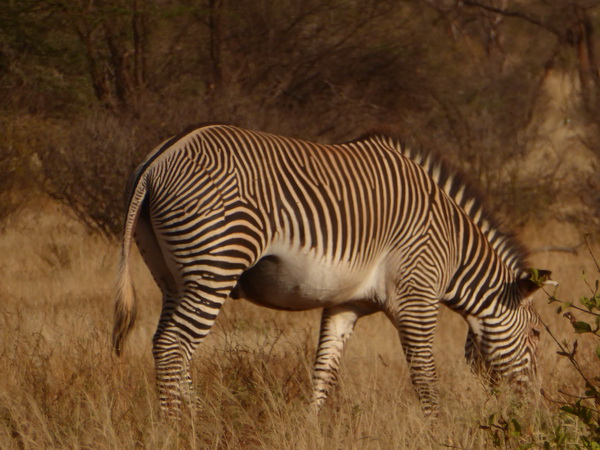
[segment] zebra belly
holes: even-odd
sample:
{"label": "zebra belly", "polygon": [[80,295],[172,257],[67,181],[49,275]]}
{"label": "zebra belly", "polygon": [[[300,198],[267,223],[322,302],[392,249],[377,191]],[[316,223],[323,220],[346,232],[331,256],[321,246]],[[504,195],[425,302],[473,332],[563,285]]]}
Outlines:
{"label": "zebra belly", "polygon": [[305,310],[332,306],[356,300],[382,300],[385,296],[385,279],[382,264],[372,264],[360,270],[353,270],[346,264],[330,265],[311,255],[304,255],[292,252],[273,254],[264,257],[250,269],[243,273],[231,295],[235,299],[242,298],[265,307],[287,310]]}

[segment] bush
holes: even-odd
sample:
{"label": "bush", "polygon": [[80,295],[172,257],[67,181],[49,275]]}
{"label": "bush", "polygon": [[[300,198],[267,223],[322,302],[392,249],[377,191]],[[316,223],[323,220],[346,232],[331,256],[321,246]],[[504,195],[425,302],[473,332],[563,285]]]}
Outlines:
{"label": "bush", "polygon": [[124,215],[124,198],[127,178],[139,160],[136,154],[136,129],[110,113],[100,112],[89,116],[67,128],[63,126],[50,136],[39,150],[42,172],[45,179],[44,190],[53,198],[71,208],[79,220],[91,229],[107,237],[115,236],[120,232]]}
{"label": "bush", "polygon": [[[545,206],[543,201],[533,201],[541,191],[552,201],[550,176],[536,168],[535,178],[549,180],[545,186],[527,184],[530,173],[517,172],[533,142],[537,142],[536,121],[544,81],[554,60],[571,48],[548,37],[548,27],[521,21],[527,14],[509,14],[501,20],[482,5],[451,5],[446,2],[414,2],[318,0],[255,1],[163,2],[112,0],[81,4],[61,0],[9,2],[0,14],[6,33],[0,40],[0,103],[5,114],[37,116],[41,125],[30,136],[51,135],[31,145],[28,151],[41,154],[48,193],[73,208],[78,217],[92,228],[108,236],[119,230],[122,193],[127,173],[155,144],[197,122],[227,123],[323,142],[348,141],[374,129],[383,129],[445,155],[478,180],[499,211],[513,220],[536,216]],[[549,5],[541,9],[543,18],[561,10]],[[590,132],[589,146],[597,145],[599,134]],[[52,130],[45,129],[45,120],[54,120]],[[538,8],[522,8],[534,17]],[[589,118],[594,116],[593,104],[588,102]]]}
{"label": "bush", "polygon": [[0,116],[0,136],[4,137],[0,141],[0,231],[4,229],[11,216],[18,212],[25,202],[32,189],[35,185],[32,166],[32,155],[28,151],[32,144],[32,138],[28,131],[29,120],[19,120],[4,116]]}
{"label": "bush", "polygon": [[[591,377],[580,362],[581,356],[578,352],[578,340],[559,339],[546,323],[541,323],[556,344],[558,355],[567,359],[581,382],[582,388],[573,387],[573,392],[564,392],[560,390],[556,393],[550,394],[542,390],[541,393],[550,404],[559,405],[561,414],[558,418],[558,424],[545,430],[544,434],[536,436],[524,433],[523,418],[518,416],[513,410],[508,414],[492,414],[480,428],[489,434],[495,448],[509,448],[517,446],[524,448],[540,447],[545,448],[562,448],[568,445],[574,448],[596,450],[600,449],[600,376]],[[561,300],[557,296],[557,289],[551,294],[547,292],[549,304],[558,304],[556,312],[569,321],[576,336],[583,334],[592,335],[596,340],[596,346],[592,351],[592,359],[600,361],[600,279],[590,283],[584,273],[584,281],[589,291],[588,294],[580,296],[577,302]],[[593,253],[586,236],[586,244],[597,271],[596,277],[600,277],[600,266]],[[534,280],[542,287],[542,281],[534,273]],[[560,393],[561,401],[553,398]],[[574,435],[573,428],[578,429]]]}
{"label": "bush", "polygon": [[[586,374],[577,358],[578,343],[576,339],[571,342],[558,340],[549,328],[545,325],[546,330],[552,337],[559,349],[557,353],[561,356],[568,359],[571,365],[579,376],[584,389],[584,394],[564,393],[571,398],[571,401],[561,401],[561,411],[578,420],[583,430],[581,437],[584,448],[595,449],[600,448],[600,376],[591,377]],[[558,303],[557,314],[562,314],[571,324],[576,334],[590,334],[597,338],[594,358],[600,361],[600,279],[600,266],[593,253],[587,239],[585,240],[597,271],[596,275],[597,279],[591,284],[588,280],[585,273],[582,275],[590,293],[580,296],[577,303],[558,299],[554,293],[549,296],[549,303]]]}
{"label": "bush", "polygon": [[0,153],[0,230],[3,228],[9,217],[17,211],[22,203],[21,199],[15,191],[15,186],[20,162],[13,150],[9,147],[9,151]]}

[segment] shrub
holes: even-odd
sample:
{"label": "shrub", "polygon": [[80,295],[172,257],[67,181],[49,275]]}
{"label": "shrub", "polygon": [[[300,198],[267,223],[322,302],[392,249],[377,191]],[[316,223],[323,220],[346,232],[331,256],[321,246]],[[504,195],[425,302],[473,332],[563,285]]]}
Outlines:
{"label": "shrub", "polygon": [[[584,394],[565,393],[571,400],[561,402],[561,411],[577,419],[582,429],[581,440],[585,448],[594,449],[600,448],[600,376],[591,377],[586,374],[577,358],[578,343],[576,339],[571,342],[565,340],[559,341],[549,328],[545,325],[547,331],[556,343],[559,349],[557,352],[560,356],[568,359],[571,365],[578,375],[584,388]],[[576,334],[589,334],[595,336],[597,344],[594,357],[600,360],[600,280],[596,279],[592,284],[584,272],[584,280],[589,290],[588,294],[580,296],[577,303],[558,299],[554,293],[549,296],[549,303],[558,303],[557,314],[562,314],[571,324]],[[587,239],[586,243],[597,270],[596,277],[600,277],[600,266],[593,253]]]}
{"label": "shrub", "polygon": [[31,154],[27,152],[31,145],[31,140],[27,129],[28,125],[27,121],[13,119],[7,116],[0,116],[0,136],[4,137],[0,141],[0,231],[3,230],[11,216],[18,212],[25,202],[29,192],[34,185],[31,163]]}
{"label": "shrub", "polygon": [[15,191],[15,186],[19,169],[20,162],[12,148],[9,147],[7,152],[3,151],[0,155],[0,230],[2,230],[9,217],[18,210],[22,202],[22,198]]}
{"label": "shrub", "polygon": [[109,237],[118,234],[122,226],[126,180],[138,160],[135,156],[136,129],[109,113],[101,112],[89,116],[68,128],[62,127],[48,137],[39,151],[44,179],[44,190],[53,198],[71,208],[79,220],[91,229]]}
{"label": "shrub", "polygon": [[[542,322],[545,329],[557,345],[557,354],[567,359],[575,372],[583,387],[579,392],[564,392],[559,390],[562,400],[553,399],[558,394],[549,394],[541,390],[542,395],[551,403],[559,405],[561,414],[557,425],[544,430],[544,434],[536,436],[524,433],[524,424],[513,410],[508,414],[495,413],[491,415],[486,423],[479,427],[489,435],[495,448],[509,448],[517,446],[524,448],[540,447],[547,448],[562,448],[566,446],[596,450],[600,448],[600,376],[589,376],[580,361],[581,356],[578,352],[578,340],[559,340],[547,324]],[[600,360],[600,279],[590,283],[584,273],[584,281],[590,293],[580,296],[577,302],[567,301],[558,298],[556,288],[552,294],[547,292],[549,303],[558,305],[556,312],[570,322],[575,335],[588,334],[596,338],[596,346],[593,350],[592,359]],[[596,277],[600,276],[600,267],[586,237],[586,243],[597,272]],[[533,279],[542,287],[542,281],[534,273]],[[573,434],[573,425],[576,421],[577,432]]]}

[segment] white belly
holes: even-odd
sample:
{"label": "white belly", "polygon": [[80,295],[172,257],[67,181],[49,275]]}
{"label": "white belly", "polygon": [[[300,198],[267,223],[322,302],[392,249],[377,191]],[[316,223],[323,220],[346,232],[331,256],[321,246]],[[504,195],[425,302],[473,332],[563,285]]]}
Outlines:
{"label": "white belly", "polygon": [[257,264],[242,275],[235,290],[232,294],[232,298],[244,298],[255,303],[277,309],[300,310],[332,306],[350,301],[380,299],[385,297],[385,271],[381,260],[355,270],[348,263],[333,263],[310,252],[303,252],[298,250],[282,249],[262,258]]}

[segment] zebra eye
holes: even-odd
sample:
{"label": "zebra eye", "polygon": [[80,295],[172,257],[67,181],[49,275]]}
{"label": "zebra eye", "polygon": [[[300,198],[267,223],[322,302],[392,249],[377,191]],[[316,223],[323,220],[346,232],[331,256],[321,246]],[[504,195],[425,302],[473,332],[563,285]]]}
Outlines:
{"label": "zebra eye", "polygon": [[540,336],[540,330],[536,328],[532,328],[531,331],[534,338],[539,338]]}

